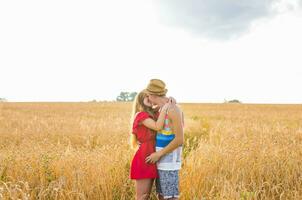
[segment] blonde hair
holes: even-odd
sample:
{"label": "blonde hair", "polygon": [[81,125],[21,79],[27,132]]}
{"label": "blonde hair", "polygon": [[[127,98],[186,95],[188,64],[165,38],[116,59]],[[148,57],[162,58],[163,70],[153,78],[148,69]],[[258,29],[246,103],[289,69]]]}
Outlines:
{"label": "blonde hair", "polygon": [[152,117],[154,114],[154,112],[151,107],[146,106],[144,103],[144,98],[148,95],[143,91],[142,91],[138,93],[135,98],[133,104],[131,121],[130,141],[130,145],[132,149],[136,149],[138,147],[138,143],[136,135],[132,133],[132,127],[135,117],[138,112],[143,112],[141,111],[148,112]]}

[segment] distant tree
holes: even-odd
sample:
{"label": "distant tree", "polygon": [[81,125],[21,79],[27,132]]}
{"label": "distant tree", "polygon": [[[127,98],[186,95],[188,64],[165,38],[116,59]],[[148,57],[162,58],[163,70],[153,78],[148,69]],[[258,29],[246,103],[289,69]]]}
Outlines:
{"label": "distant tree", "polygon": [[241,103],[239,100],[235,99],[234,100],[230,100],[229,103]]}
{"label": "distant tree", "polygon": [[242,103],[240,101],[236,99],[230,100],[229,101],[225,99],[224,102],[225,103]]}
{"label": "distant tree", "polygon": [[116,100],[119,101],[133,101],[135,97],[137,94],[137,92],[121,92],[119,96],[117,96]]}
{"label": "distant tree", "polygon": [[0,98],[0,102],[5,102],[8,101],[4,98]]}
{"label": "distant tree", "polygon": [[130,99],[132,102],[135,98],[137,94],[137,92],[131,92],[130,95]]}

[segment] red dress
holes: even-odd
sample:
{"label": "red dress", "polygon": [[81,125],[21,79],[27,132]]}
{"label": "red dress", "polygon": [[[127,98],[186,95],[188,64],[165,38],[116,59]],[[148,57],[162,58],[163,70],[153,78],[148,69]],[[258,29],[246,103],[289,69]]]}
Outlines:
{"label": "red dress", "polygon": [[142,124],[141,123],[142,121],[148,118],[152,118],[152,117],[149,113],[145,112],[138,112],[134,120],[132,129],[132,133],[136,135],[137,139],[141,144],[134,156],[131,163],[130,174],[130,178],[133,179],[141,179],[158,178],[157,166],[154,164],[146,163],[145,161],[146,157],[155,152],[155,142],[156,132],[146,127]]}

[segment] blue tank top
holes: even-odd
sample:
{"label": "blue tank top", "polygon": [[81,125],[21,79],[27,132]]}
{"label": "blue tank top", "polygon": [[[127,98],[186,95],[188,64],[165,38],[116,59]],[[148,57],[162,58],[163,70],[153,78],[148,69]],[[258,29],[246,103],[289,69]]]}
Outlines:
{"label": "blue tank top", "polygon": [[[161,170],[179,170],[181,167],[181,163],[182,145],[181,145],[171,152],[161,157],[161,158],[157,163],[157,168]],[[166,112],[165,117],[164,124],[164,128],[156,133],[156,151],[159,151],[165,147],[175,138],[175,134],[173,133],[171,128],[170,125],[170,121],[168,117],[168,115]]]}

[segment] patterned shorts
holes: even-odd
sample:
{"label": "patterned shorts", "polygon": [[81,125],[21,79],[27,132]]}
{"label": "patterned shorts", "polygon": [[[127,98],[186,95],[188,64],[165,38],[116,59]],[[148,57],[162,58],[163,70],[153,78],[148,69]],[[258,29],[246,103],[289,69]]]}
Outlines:
{"label": "patterned shorts", "polygon": [[156,192],[163,196],[165,198],[163,199],[175,197],[179,198],[179,170],[158,170],[159,178],[156,179]]}

